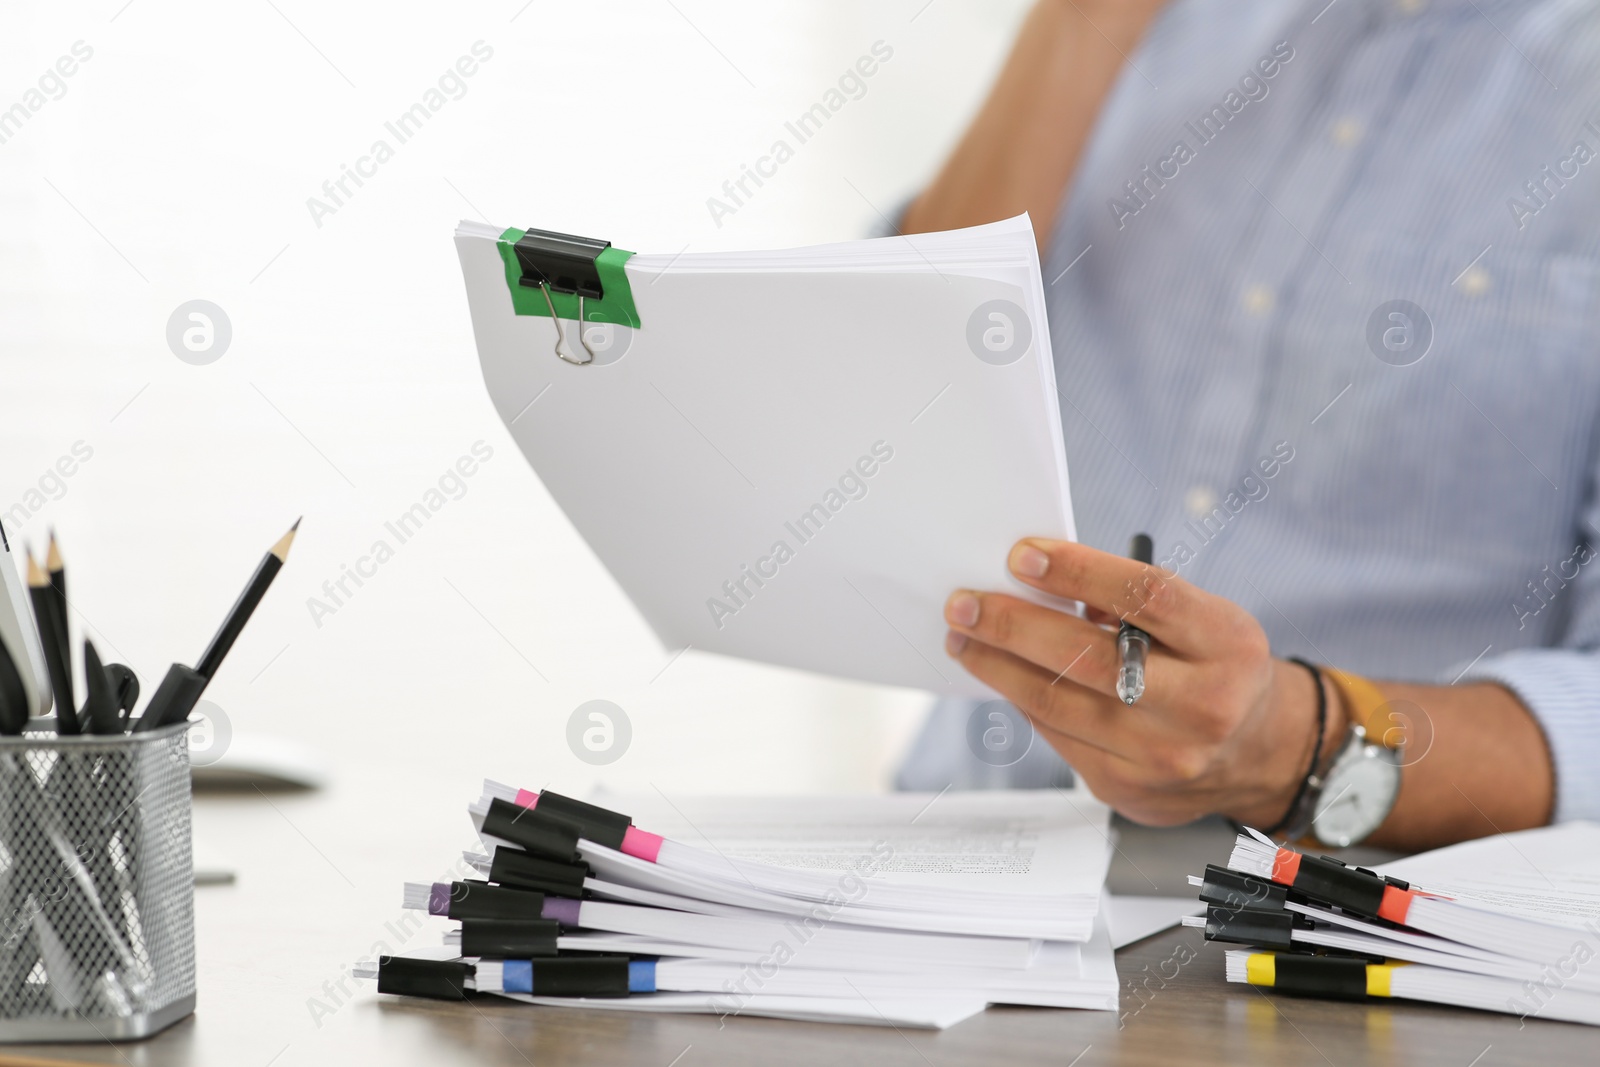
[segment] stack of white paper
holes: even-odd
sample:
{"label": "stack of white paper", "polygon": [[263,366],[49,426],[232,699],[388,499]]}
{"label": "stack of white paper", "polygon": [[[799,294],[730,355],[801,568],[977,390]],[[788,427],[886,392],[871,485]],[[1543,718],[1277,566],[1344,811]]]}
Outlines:
{"label": "stack of white paper", "polygon": [[[605,807],[627,814],[653,844],[636,855],[580,839],[577,849],[588,870],[579,899],[545,904],[544,916],[561,915],[560,953],[601,953],[653,959],[654,992],[603,1001],[507,993],[499,960],[473,957],[475,989],[537,1003],[580,1004],[616,1010],[699,1011],[943,1028],[994,1003],[1115,1010],[1117,983],[1103,902],[1103,885],[1109,861],[1108,809],[1083,791],[823,798],[611,798]],[[483,795],[468,808],[485,846],[466,858],[486,878],[515,846],[482,830],[491,804],[515,803],[538,819],[538,796],[486,781]],[[426,907],[429,886],[408,886],[407,905]],[[461,932],[444,932],[450,948],[463,944]]]}
{"label": "stack of white paper", "polygon": [[[1386,969],[1382,995],[1600,1026],[1600,824],[1576,822],[1467,842],[1379,867],[1377,873],[1406,882],[1420,893],[1410,900],[1402,924],[1359,915],[1291,890],[1282,908],[1302,918],[1291,933],[1294,949],[1354,954],[1405,965]],[[1241,835],[1228,867],[1249,875],[1271,880],[1276,847],[1256,837]],[[1255,981],[1249,971],[1250,952],[1231,950],[1226,971],[1231,982]],[[1242,911],[1237,907],[1184,922],[1217,933],[1217,920]]]}
{"label": "stack of white paper", "polygon": [[[585,846],[584,855],[598,877],[623,885],[666,891],[764,910],[801,914],[840,897],[835,918],[858,925],[962,934],[1088,941],[1109,863],[1105,807],[1084,793],[982,793],[946,794],[938,799],[916,794],[858,797],[774,798],[685,798],[668,803],[658,795],[618,798],[611,804],[668,840],[661,862],[651,863],[597,846]],[[863,856],[877,873],[857,900],[842,891],[841,882]]]}
{"label": "stack of white paper", "polygon": [[949,695],[994,695],[944,656],[943,602],[955,588],[997,588],[1045,601],[1006,572],[1006,555],[1020,537],[1074,537],[1058,395],[1033,229],[1025,217],[968,230],[779,251],[632,256],[624,270],[641,326],[559,320],[571,353],[589,342],[598,354],[582,366],[556,356],[557,325],[546,315],[516,313],[500,229],[463,221],[456,236],[484,378],[496,409],[549,492],[665,643]]}

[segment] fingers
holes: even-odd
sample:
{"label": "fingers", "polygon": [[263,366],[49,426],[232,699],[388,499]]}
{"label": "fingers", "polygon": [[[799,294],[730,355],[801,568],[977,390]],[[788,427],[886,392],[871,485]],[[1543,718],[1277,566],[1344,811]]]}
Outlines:
{"label": "fingers", "polygon": [[1186,654],[1201,654],[1234,631],[1238,610],[1229,603],[1153,566],[1071,542],[1029,539],[1014,545],[1007,564],[1019,580],[1052,595],[1085,603],[1091,611],[1096,609],[1137,625],[1161,643]]}
{"label": "fingers", "polygon": [[[1120,663],[1116,633],[1086,620],[1007,595],[978,593],[962,590],[951,596],[946,605],[945,620],[952,630],[1009,653],[1048,672],[1051,682],[1066,680],[1108,696],[1114,696]],[[1147,695],[1154,703],[1161,704],[1166,696],[1183,691],[1187,665],[1156,648],[1150,655],[1151,669],[1147,671]]]}
{"label": "fingers", "polygon": [[1085,618],[1096,625],[1116,627],[1120,621],[1114,613],[1090,606],[1085,606]]}
{"label": "fingers", "polygon": [[1081,783],[1089,788],[1096,798],[1110,805],[1119,813],[1143,825],[1173,826],[1186,824],[1209,813],[1213,807],[1183,791],[1162,788],[1160,783],[1151,783],[1148,769],[1130,760],[1094,747],[1060,733],[1041,723],[1035,723],[1038,738],[1050,744],[1070,766]]}
{"label": "fingers", "polygon": [[1122,704],[1064,679],[1058,681],[1056,675],[1011,653],[953,632],[946,650],[972,674],[998,691],[1039,725],[1086,745],[1119,755],[1130,755],[1137,745]]}
{"label": "fingers", "polygon": [[[1132,706],[1124,704],[1111,692],[1100,691],[975,636],[952,630],[947,639],[947,652],[969,672],[1002,694],[1033,720],[1037,726],[1129,761],[1120,779],[1145,790],[1186,789],[1212,765],[1218,747],[1225,742],[1237,724],[1226,710],[1237,702],[1225,686],[1220,686],[1200,668],[1166,655],[1154,661],[1145,697]],[[1058,615],[1033,605],[1025,606]]]}
{"label": "fingers", "polygon": [[958,658],[969,670],[1005,695],[1027,715],[1039,738],[1052,746],[1098,798],[1140,822],[1155,825],[1172,825],[1188,822],[1209,810],[1181,788],[1174,788],[1169,771],[1162,766],[1161,743],[1151,736],[1152,720],[1144,719],[1142,725],[1129,725],[1144,717],[1132,710],[1066,681],[1052,685],[1039,669],[1004,652],[969,640]]}

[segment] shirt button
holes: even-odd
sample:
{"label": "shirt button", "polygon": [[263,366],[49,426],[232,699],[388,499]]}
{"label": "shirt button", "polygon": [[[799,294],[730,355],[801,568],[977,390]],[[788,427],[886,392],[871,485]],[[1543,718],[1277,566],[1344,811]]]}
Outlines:
{"label": "shirt button", "polygon": [[1363,130],[1361,122],[1353,117],[1344,117],[1337,121],[1332,128],[1332,136],[1335,143],[1341,147],[1350,147],[1360,140]]}
{"label": "shirt button", "polygon": [[1396,0],[1396,7],[1402,14],[1409,15],[1414,15],[1422,11],[1426,6],[1426,0]]}
{"label": "shirt button", "polygon": [[1211,515],[1218,503],[1217,493],[1209,487],[1197,485],[1187,491],[1184,498],[1184,509],[1191,519],[1199,520]]}
{"label": "shirt button", "polygon": [[1483,295],[1491,288],[1492,280],[1488,272],[1479,266],[1473,266],[1461,277],[1461,288],[1470,297],[1477,297]]}
{"label": "shirt button", "polygon": [[1269,287],[1262,285],[1252,285],[1245,290],[1243,297],[1243,305],[1246,311],[1255,316],[1261,316],[1266,314],[1272,309],[1274,302],[1274,293]]}

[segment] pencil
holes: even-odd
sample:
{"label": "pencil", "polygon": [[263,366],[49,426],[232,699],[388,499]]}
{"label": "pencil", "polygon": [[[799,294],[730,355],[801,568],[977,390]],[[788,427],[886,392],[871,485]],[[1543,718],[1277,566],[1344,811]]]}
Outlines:
{"label": "pencil", "polygon": [[253,575],[199,661],[194,671],[208,681],[212,678],[286,560],[301,520],[297,519],[293,525],[265,555]]}
{"label": "pencil", "polygon": [[57,616],[57,599],[49,577],[29,551],[27,557],[27,581],[56,708],[57,734],[74,735],[82,733],[68,679],[70,660],[69,647],[62,641]]}
{"label": "pencil", "polygon": [[56,608],[54,622],[57,633],[57,641],[64,667],[63,682],[64,687],[57,699],[57,705],[76,709],[72,664],[66,570],[53,527],[49,532],[46,562],[50,585],[54,594]]}

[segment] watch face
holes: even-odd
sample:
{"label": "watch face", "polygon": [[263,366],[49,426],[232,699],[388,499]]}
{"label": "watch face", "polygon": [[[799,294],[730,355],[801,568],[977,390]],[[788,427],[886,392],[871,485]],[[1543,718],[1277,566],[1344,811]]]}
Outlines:
{"label": "watch face", "polygon": [[1326,784],[1316,804],[1312,829],[1316,837],[1325,844],[1336,847],[1347,847],[1364,839],[1384,821],[1392,807],[1398,791],[1400,772],[1395,753],[1380,746],[1366,745],[1338,761],[1328,774]]}

